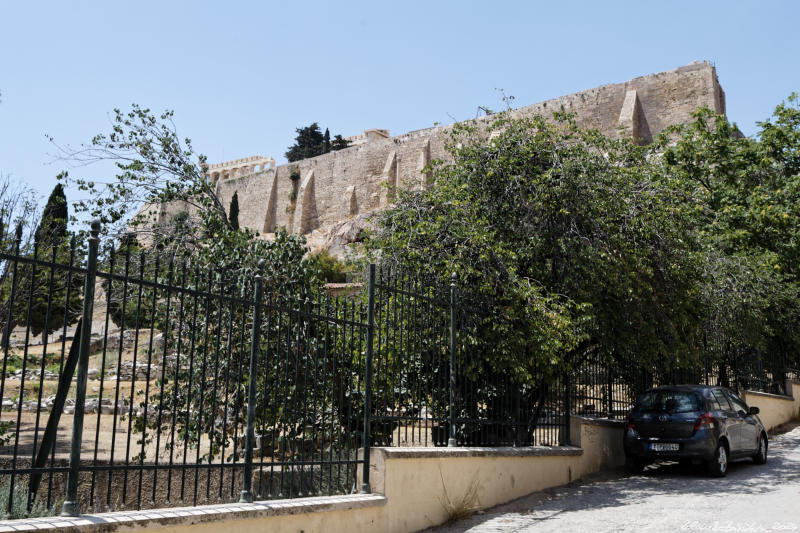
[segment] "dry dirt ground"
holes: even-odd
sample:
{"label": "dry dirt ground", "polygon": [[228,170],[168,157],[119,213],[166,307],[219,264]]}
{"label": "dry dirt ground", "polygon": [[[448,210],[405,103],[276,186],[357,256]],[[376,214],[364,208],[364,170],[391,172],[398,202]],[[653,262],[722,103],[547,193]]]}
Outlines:
{"label": "dry dirt ground", "polygon": [[536,493],[458,522],[429,530],[436,533],[561,532],[628,532],[722,531],[727,532],[800,531],[800,426],[770,439],[768,463],[759,467],[748,460],[731,464],[728,476],[721,479],[707,478],[701,469],[666,463],[649,467],[642,475],[630,476],[621,471],[603,473],[573,485]]}

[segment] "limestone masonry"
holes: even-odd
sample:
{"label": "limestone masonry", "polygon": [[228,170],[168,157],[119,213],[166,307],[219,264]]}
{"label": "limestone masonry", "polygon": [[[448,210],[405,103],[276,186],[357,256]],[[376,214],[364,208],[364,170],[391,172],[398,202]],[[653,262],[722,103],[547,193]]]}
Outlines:
{"label": "limestone masonry", "polygon": [[[216,182],[218,195],[226,208],[234,192],[238,191],[240,224],[268,237],[281,225],[291,232],[306,235],[311,249],[327,248],[334,254],[343,254],[347,243],[355,240],[369,213],[390,203],[389,186],[422,186],[428,178],[421,171],[433,158],[447,157],[440,135],[449,125],[419,130],[392,137],[387,130],[373,129],[351,138],[354,142],[351,147],[312,158],[277,166],[274,160],[257,156],[208,166],[207,175]],[[628,135],[647,143],[669,125],[691,121],[690,113],[703,105],[720,114],[725,114],[725,95],[718,81],[715,68],[707,62],[695,62],[679,69],[636,78],[623,83],[607,85],[513,110],[513,115],[523,117],[538,115],[547,117],[562,108],[577,115],[578,126],[596,129],[609,136]],[[173,204],[161,207],[158,219],[163,223],[184,207]]]}

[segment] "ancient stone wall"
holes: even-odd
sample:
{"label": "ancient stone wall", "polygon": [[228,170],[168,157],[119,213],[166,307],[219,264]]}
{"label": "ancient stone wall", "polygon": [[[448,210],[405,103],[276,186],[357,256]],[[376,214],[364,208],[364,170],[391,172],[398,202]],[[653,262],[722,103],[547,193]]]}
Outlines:
{"label": "ancient stone wall", "polygon": [[[420,170],[433,158],[446,157],[441,135],[450,125],[420,130],[389,138],[375,138],[361,145],[217,182],[218,192],[225,206],[238,190],[240,213],[239,224],[265,234],[273,233],[276,227],[284,226],[291,232],[307,235],[312,248],[321,246],[326,235],[334,225],[357,215],[375,210],[391,202],[390,185],[422,186],[426,178]],[[623,83],[606,85],[514,110],[516,116],[550,115],[561,109],[575,113],[580,126],[599,130],[609,136],[628,135],[646,143],[667,126],[690,121],[692,112],[703,105],[719,113],[725,113],[725,96],[718,82],[714,67],[707,62],[696,62],[675,70],[636,78]],[[294,170],[299,171],[299,180],[290,179]]]}

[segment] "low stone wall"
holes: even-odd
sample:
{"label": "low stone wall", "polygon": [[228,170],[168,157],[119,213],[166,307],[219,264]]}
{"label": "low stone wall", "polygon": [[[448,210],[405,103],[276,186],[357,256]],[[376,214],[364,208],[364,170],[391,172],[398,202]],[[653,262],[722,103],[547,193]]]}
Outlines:
{"label": "low stone wall", "polygon": [[0,531],[105,532],[150,529],[171,533],[235,530],[239,533],[262,531],[279,532],[411,532],[443,523],[453,514],[463,509],[483,509],[547,488],[562,485],[603,468],[620,465],[624,460],[622,449],[623,422],[618,421],[596,420],[573,417],[571,427],[572,443],[584,446],[500,448],[373,448],[371,458],[371,482],[373,494],[297,499],[241,504],[225,504],[186,508],[108,513],[69,518],[56,517],[0,522]]}
{"label": "low stone wall", "polygon": [[753,391],[746,391],[743,399],[750,406],[757,406],[760,410],[759,417],[768,431],[792,419],[800,416],[800,382],[788,381],[786,391],[792,395],[790,396],[777,395]]}
{"label": "low stone wall", "polygon": [[[372,449],[370,474],[373,493],[240,504],[211,505],[198,507],[85,515],[78,518],[45,518],[0,522],[0,531],[103,532],[155,529],[166,533],[213,532],[224,529],[245,533],[260,531],[283,532],[412,532],[443,523],[459,511],[483,509],[544,489],[565,484],[600,470],[621,466],[624,462],[623,441],[624,421],[572,417],[570,426],[571,446],[506,448],[376,448]],[[748,405],[760,407],[760,418],[769,430],[800,415],[800,383],[791,383],[792,396],[782,396],[748,391],[745,396]]]}
{"label": "low stone wall", "polygon": [[385,526],[379,531],[410,532],[445,523],[453,514],[466,509],[485,509],[548,488],[563,485],[601,469],[618,466],[624,464],[623,438],[624,422],[572,417],[571,430],[573,446],[553,447],[491,448],[374,448],[371,457],[371,480],[373,491],[386,495]]}

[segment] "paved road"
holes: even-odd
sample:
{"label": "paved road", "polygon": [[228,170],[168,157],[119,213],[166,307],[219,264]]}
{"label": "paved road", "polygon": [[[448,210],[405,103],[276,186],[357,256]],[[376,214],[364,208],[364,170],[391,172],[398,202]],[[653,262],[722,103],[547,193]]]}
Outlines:
{"label": "paved road", "polygon": [[465,520],[430,530],[437,533],[558,532],[633,532],[720,531],[724,532],[755,531],[800,531],[800,426],[771,440],[767,465],[760,466],[745,462],[731,464],[727,478],[709,479],[699,468],[683,467],[673,463],[648,468],[642,475],[628,476],[622,472],[605,473],[574,485],[536,493]]}

